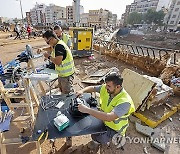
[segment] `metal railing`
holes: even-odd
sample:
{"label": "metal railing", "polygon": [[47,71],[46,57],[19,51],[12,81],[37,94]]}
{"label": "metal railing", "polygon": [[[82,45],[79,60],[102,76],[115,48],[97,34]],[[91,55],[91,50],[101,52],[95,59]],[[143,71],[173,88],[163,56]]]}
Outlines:
{"label": "metal railing", "polygon": [[141,56],[146,56],[150,57],[154,59],[157,59],[162,60],[165,55],[166,59],[168,57],[170,59],[170,63],[173,64],[177,64],[177,60],[180,59],[180,51],[178,50],[169,49],[165,48],[158,48],[150,46],[139,45],[129,44],[117,42],[112,41],[94,40],[93,44],[98,44],[99,46],[104,47],[105,50],[113,50],[117,52],[117,51],[121,51],[125,52],[136,55]]}

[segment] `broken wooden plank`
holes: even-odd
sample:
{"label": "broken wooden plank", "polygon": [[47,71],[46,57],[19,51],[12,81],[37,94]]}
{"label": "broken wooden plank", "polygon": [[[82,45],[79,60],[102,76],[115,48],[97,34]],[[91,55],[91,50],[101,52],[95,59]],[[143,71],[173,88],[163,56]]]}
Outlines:
{"label": "broken wooden plank", "polygon": [[5,96],[9,98],[25,98],[25,94],[20,95],[16,95],[13,93],[6,93]]}
{"label": "broken wooden plank", "polygon": [[5,90],[7,90],[9,92],[13,93],[18,90],[23,91],[26,89],[22,88],[18,88],[20,87],[16,88],[12,88],[8,89],[10,88],[5,88]]}
{"label": "broken wooden plank", "polygon": [[22,143],[22,139],[20,138],[13,138],[9,139],[4,139],[2,142],[2,144],[6,145],[13,144],[17,144]]}
{"label": "broken wooden plank", "polygon": [[40,143],[39,141],[36,141],[36,144],[37,154],[42,154]]}
{"label": "broken wooden plank", "polygon": [[27,103],[12,103],[9,105],[8,106],[13,108],[24,107],[29,107],[29,104]]}
{"label": "broken wooden plank", "polygon": [[29,120],[30,116],[31,115],[27,116],[18,116],[17,118],[13,119],[13,122],[18,122],[25,121]]}
{"label": "broken wooden plank", "polygon": [[7,153],[6,149],[6,145],[2,144],[5,139],[4,136],[4,135],[1,131],[0,136],[0,144],[1,150],[1,154],[6,154]]}

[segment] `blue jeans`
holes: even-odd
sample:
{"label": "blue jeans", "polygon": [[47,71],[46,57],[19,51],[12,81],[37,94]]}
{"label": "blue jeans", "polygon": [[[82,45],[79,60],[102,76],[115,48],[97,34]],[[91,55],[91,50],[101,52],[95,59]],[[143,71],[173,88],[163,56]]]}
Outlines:
{"label": "blue jeans", "polygon": [[117,132],[108,127],[106,127],[107,129],[107,131],[102,133],[94,134],[91,135],[92,140],[93,140],[101,144],[106,144],[112,140],[112,138]]}

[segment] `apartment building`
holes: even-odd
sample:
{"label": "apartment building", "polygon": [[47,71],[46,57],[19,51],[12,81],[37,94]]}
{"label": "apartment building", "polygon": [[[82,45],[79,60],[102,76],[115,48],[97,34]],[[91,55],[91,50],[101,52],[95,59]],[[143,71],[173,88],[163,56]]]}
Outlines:
{"label": "apartment building", "polygon": [[101,9],[99,10],[89,10],[89,19],[88,23],[89,21],[89,25],[90,27],[97,26],[95,27],[99,27],[103,28],[101,27],[106,27],[108,22],[108,11],[106,10]]}
{"label": "apartment building", "polygon": [[0,25],[4,24],[3,23],[8,21],[8,18],[6,17],[0,17]]}
{"label": "apartment building", "polygon": [[129,11],[129,13],[136,12],[137,12],[136,7],[137,9],[137,1],[133,1],[135,2],[131,3]]}
{"label": "apartment building", "polygon": [[121,17],[121,21],[126,21],[129,15],[130,11],[131,5],[126,5],[126,8],[125,13],[123,13]]}
{"label": "apartment building", "polygon": [[108,10],[103,10],[102,8],[99,10],[89,10],[89,18],[88,22],[90,27],[91,27],[95,26],[100,28],[104,28],[108,26],[114,27],[116,24],[117,20],[117,16],[116,14],[112,14],[112,12]]}
{"label": "apartment building", "polygon": [[160,11],[163,8],[167,8],[167,10],[170,6],[172,0],[134,0],[134,1],[131,5],[130,9],[130,13],[135,12],[141,13],[145,13],[150,9],[152,9],[156,11]]}
{"label": "apartment building", "polygon": [[[110,26],[115,27],[116,25],[117,19],[117,15],[112,13],[111,11],[102,9],[96,10],[90,10],[89,13],[84,13],[84,7],[82,6],[79,7],[79,11],[75,10],[75,3],[71,3],[74,5],[70,6],[66,6],[66,8],[54,5],[55,4],[51,4],[48,6],[43,5],[45,4],[40,4],[36,3],[35,7],[28,12],[26,12],[26,16],[28,24],[37,25],[42,25],[51,26],[55,24],[71,26],[74,26],[78,24],[80,26],[87,26],[105,27]],[[78,15],[77,13],[78,11]]]}
{"label": "apartment building", "polygon": [[99,11],[100,10],[89,10],[89,17],[88,22],[90,27],[95,26],[95,25],[99,27],[100,26],[101,26],[100,18]]}
{"label": "apartment building", "polygon": [[173,0],[159,0],[156,10],[157,11],[159,11],[165,9],[169,9]]}
{"label": "apartment building", "polygon": [[88,27],[89,25],[88,21],[89,19],[89,13],[82,13],[80,16],[80,26],[83,27]]}
{"label": "apartment building", "polygon": [[113,24],[113,15],[111,11],[107,10],[106,10],[108,13],[107,26],[112,26]]}
{"label": "apartment building", "polygon": [[73,20],[74,22],[73,18],[73,13],[74,15],[73,11],[74,13],[73,9],[73,6],[66,6],[66,19],[67,23],[69,26],[73,26]]}
{"label": "apartment building", "polygon": [[65,24],[66,20],[66,8],[64,7],[57,6],[53,4],[50,4],[50,5],[46,7],[45,11],[46,21],[46,25],[58,24],[61,25]]}
{"label": "apartment building", "polygon": [[135,11],[139,13],[145,13],[150,9],[156,10],[157,6],[158,6],[159,0],[136,0],[136,5],[137,3],[136,7],[136,10]]}
{"label": "apartment building", "polygon": [[166,17],[165,23],[167,23],[167,29],[175,31],[176,30],[180,30],[180,0],[173,0],[173,1]]}
{"label": "apartment building", "polygon": [[123,13],[121,18],[123,22],[123,25],[126,25],[127,17],[128,19],[129,14],[133,12],[137,12],[142,14],[144,13],[148,13],[146,12],[150,9],[154,9],[152,10],[158,11],[162,10],[166,15],[164,19],[164,23],[167,23],[169,20],[170,16],[168,12],[169,12],[172,1],[175,1],[173,0],[134,0],[134,2],[129,5],[126,6],[126,10],[124,14]]}
{"label": "apartment building", "polygon": [[112,27],[116,27],[117,25],[117,14],[112,14]]}
{"label": "apartment building", "polygon": [[26,12],[26,20],[28,25],[32,25],[31,16],[30,12]]}
{"label": "apartment building", "polygon": [[30,16],[32,25],[44,25],[46,23],[45,12],[46,5],[44,4],[37,4],[37,2],[34,8],[30,10]]}

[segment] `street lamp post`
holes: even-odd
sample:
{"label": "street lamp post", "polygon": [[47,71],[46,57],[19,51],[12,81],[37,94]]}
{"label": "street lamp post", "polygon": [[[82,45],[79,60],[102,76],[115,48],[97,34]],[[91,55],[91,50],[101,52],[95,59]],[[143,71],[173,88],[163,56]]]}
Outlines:
{"label": "street lamp post", "polygon": [[21,13],[22,17],[22,21],[24,24],[24,20],[23,13],[21,0],[15,0],[20,2]]}

